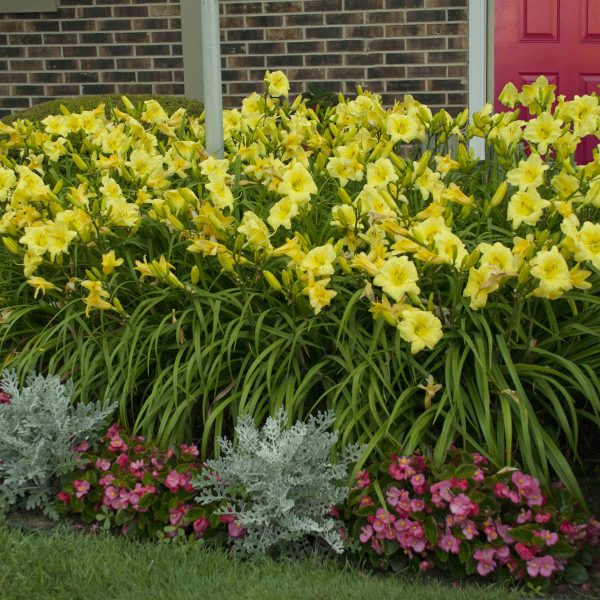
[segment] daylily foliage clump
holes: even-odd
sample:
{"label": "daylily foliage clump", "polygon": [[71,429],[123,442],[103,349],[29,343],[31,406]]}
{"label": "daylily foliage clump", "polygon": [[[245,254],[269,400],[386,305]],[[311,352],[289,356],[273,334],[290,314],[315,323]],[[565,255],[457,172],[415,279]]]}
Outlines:
{"label": "daylily foliage clump", "polygon": [[[501,97],[507,107],[526,107],[534,118],[526,123],[515,109],[493,115],[491,104],[475,115],[433,112],[409,96],[386,109],[378,96],[364,91],[329,108],[312,107],[300,96],[288,104],[286,76],[267,73],[264,95],[250,95],[238,109],[224,111],[225,157],[222,161],[205,154],[203,119],[190,117],[181,109],[170,115],[153,99],[106,116],[103,108],[48,116],[40,124],[22,120],[0,127],[0,226],[4,308],[0,318],[1,360],[22,370],[37,365],[81,370],[81,387],[106,389],[121,400],[121,418],[166,441],[181,441],[196,425],[202,429],[202,453],[243,412],[259,418],[286,405],[290,419],[304,417],[317,407],[333,408],[344,441],[369,442],[368,453],[402,440],[410,450],[431,434],[437,440],[436,457],[441,460],[455,438],[488,454],[499,466],[519,460],[533,473],[547,479],[550,468],[577,489],[560,445],[579,451],[579,420],[599,421],[600,385],[594,372],[600,361],[597,296],[600,255],[600,158],[576,166],[573,155],[583,136],[597,135],[600,110],[596,94],[564,101],[542,77],[519,92],[508,85]],[[469,139],[484,138],[490,161],[481,161],[466,149]],[[77,344],[78,360],[66,368],[69,345]]]}

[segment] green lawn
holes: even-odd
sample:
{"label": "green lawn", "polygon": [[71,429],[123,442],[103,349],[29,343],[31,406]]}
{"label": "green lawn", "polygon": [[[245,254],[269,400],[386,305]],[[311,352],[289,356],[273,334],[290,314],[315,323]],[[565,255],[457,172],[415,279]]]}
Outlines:
{"label": "green lawn", "polygon": [[462,590],[419,578],[413,580],[365,576],[333,566],[315,566],[307,563],[282,565],[266,560],[250,563],[236,562],[221,552],[192,547],[134,543],[107,535],[89,536],[60,530],[52,534],[26,534],[0,525],[0,599],[5,600],[42,600],[47,598],[71,600],[153,600],[209,600],[268,599],[287,600],[385,599],[452,600],[464,599],[483,600],[506,600],[520,596],[502,587],[481,587],[469,586]]}

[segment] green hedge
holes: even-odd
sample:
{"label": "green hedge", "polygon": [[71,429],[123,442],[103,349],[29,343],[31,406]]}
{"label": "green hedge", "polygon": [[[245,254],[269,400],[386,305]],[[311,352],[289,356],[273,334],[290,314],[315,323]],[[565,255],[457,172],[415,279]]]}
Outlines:
{"label": "green hedge", "polygon": [[[106,95],[93,95],[70,98],[59,98],[38,104],[32,107],[7,116],[2,119],[5,123],[11,123],[18,119],[27,119],[33,121],[39,121],[51,114],[59,114],[61,105],[65,106],[70,112],[77,112],[83,110],[93,110],[101,103],[105,103],[107,117],[114,107],[125,110],[121,94],[108,94]],[[169,114],[181,107],[185,108],[189,116],[199,116],[204,110],[202,102],[182,96],[166,96],[143,94],[126,95],[133,104],[141,103],[145,100],[154,99],[158,101]]]}

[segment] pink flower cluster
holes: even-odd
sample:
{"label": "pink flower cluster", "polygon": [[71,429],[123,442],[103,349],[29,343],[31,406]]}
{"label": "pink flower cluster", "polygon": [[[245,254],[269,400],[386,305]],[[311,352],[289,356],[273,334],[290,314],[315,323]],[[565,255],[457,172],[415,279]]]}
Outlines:
{"label": "pink flower cluster", "polygon": [[[543,492],[537,479],[520,471],[494,473],[485,458],[476,453],[470,455],[453,450],[451,464],[445,468],[443,476],[435,476],[423,455],[393,456],[384,473],[359,472],[349,502],[360,525],[359,541],[368,549],[377,565],[389,558],[392,546],[396,544],[398,556],[423,570],[436,566],[444,567],[453,562],[467,573],[476,573],[483,577],[505,569],[514,579],[532,578],[537,581],[546,580],[565,569],[567,562],[566,556],[575,556],[584,546],[599,544],[600,526],[594,519],[576,521],[572,518],[565,518],[560,509],[550,505],[548,495]],[[370,483],[376,479],[384,491],[385,506],[376,503],[377,494]]]}
{"label": "pink flower cluster", "polygon": [[0,392],[0,405],[9,405],[11,404],[11,400],[9,395],[8,394],[4,392]]}
{"label": "pink flower cluster", "polygon": [[92,523],[99,519],[109,519],[109,527],[119,527],[123,533],[136,532],[147,537],[174,537],[181,532],[196,538],[202,537],[220,522],[217,517],[212,518],[205,508],[194,506],[195,490],[190,481],[200,466],[193,461],[200,455],[196,445],[182,444],[179,448],[160,451],[155,445],[147,443],[142,436],[129,437],[116,426],[112,425],[101,440],[99,449],[92,453],[87,442],[73,449],[80,453],[79,462],[80,471],[57,496],[57,505],[60,511],[78,514],[85,521]]}

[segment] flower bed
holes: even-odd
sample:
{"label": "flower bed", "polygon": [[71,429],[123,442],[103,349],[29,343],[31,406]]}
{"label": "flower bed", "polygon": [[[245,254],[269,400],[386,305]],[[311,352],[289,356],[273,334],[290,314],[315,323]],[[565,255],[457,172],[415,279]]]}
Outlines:
{"label": "flower bed", "polygon": [[477,452],[471,455],[454,450],[446,467],[441,472],[433,473],[429,460],[419,454],[411,456],[392,456],[385,470],[359,472],[350,502],[349,514],[358,515],[354,529],[375,566],[384,568],[409,563],[423,572],[435,567],[447,570],[456,578],[475,573],[482,577],[493,575],[501,579],[528,580],[536,586],[558,575],[577,583],[586,580],[585,566],[593,564],[588,548],[597,546],[600,538],[600,523],[595,519],[586,517],[559,485],[552,490],[543,492],[538,480],[516,469],[492,470],[487,460]]}
{"label": "flower bed", "polygon": [[[374,482],[378,506],[361,533],[369,548],[395,554],[407,550],[398,523],[406,518],[419,528],[419,513],[431,512],[430,533],[407,549],[417,558],[472,572],[509,570],[536,580],[562,569],[563,553],[580,551],[576,539],[560,529],[563,507],[540,512],[502,468],[518,468],[536,493],[556,476],[579,501],[582,497],[572,468],[585,448],[584,428],[596,431],[600,412],[600,313],[598,306],[600,255],[600,160],[577,166],[572,158],[583,137],[598,134],[600,108],[596,94],[565,101],[543,77],[519,91],[509,84],[500,97],[507,108],[526,109],[533,118],[523,122],[515,109],[493,115],[490,104],[472,116],[432,111],[409,96],[389,109],[367,91],[328,107],[311,107],[300,97],[288,103],[286,76],[278,72],[265,76],[265,93],[245,99],[240,110],[225,110],[225,158],[219,161],[204,152],[204,120],[179,108],[169,115],[155,99],[135,105],[127,99],[107,113],[104,107],[0,125],[0,280],[0,367],[13,366],[21,377],[35,369],[72,377],[75,402],[110,399],[119,402],[119,428],[110,430],[103,456],[82,455],[85,468],[62,494],[63,508],[83,514],[88,521],[150,535],[201,538],[226,534],[214,514],[192,507],[189,477],[196,463],[217,455],[220,435],[229,435],[244,414],[256,424],[285,408],[289,425],[326,409],[334,415],[339,451],[350,442],[362,447],[358,471],[400,449],[410,458],[419,447],[433,450],[422,470],[424,490],[394,484],[390,503],[377,477]],[[476,453],[484,476],[439,475],[455,446]],[[471,139],[483,138],[489,159],[480,161],[467,147]],[[490,481],[506,486],[508,497],[493,495]],[[198,460],[183,444],[198,438]],[[223,514],[230,533],[240,533],[233,518]],[[495,529],[503,544],[490,542],[486,528]],[[411,512],[396,507],[411,493]],[[552,527],[534,520],[549,511]],[[10,409],[10,399],[0,395],[0,410]],[[400,155],[407,143],[415,156]],[[157,442],[146,446],[135,434]],[[493,522],[478,521],[478,510]]]}

